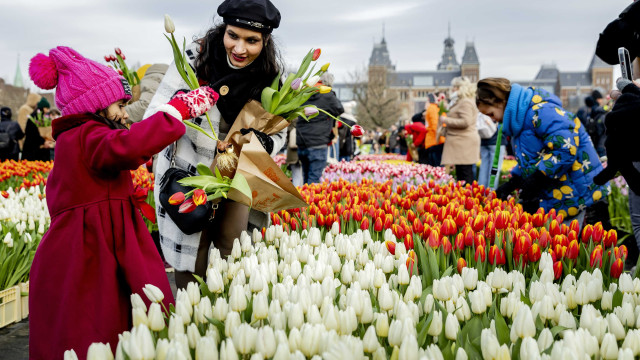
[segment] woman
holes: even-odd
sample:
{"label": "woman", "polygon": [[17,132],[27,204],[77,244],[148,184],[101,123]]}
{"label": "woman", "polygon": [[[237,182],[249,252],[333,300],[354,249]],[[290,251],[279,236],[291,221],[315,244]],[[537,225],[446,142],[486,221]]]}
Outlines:
{"label": "woman", "polygon": [[436,138],[439,119],[439,107],[436,101],[435,95],[429,92],[428,96],[428,100],[425,105],[425,123],[427,131],[424,146],[427,156],[427,164],[433,166],[440,166],[444,143],[444,137]]}
{"label": "woman", "polygon": [[488,78],[479,81],[476,102],[479,110],[496,122],[503,123],[503,135],[511,137],[511,141],[518,164],[512,171],[512,179],[497,189],[496,195],[505,200],[515,189],[521,189],[520,197],[525,211],[533,213],[541,206],[547,211],[553,208],[565,217],[566,224],[576,218],[582,226],[585,209],[607,195],[607,185],[600,186],[593,183],[593,178],[602,171],[602,166],[593,145],[578,118],[563,109],[559,98],[542,89],[534,88],[525,88],[504,78]]}
{"label": "woman", "polygon": [[474,102],[475,90],[475,86],[466,78],[457,77],[452,80],[452,93],[449,111],[446,117],[442,115],[440,119],[446,127],[446,139],[443,150],[441,163],[447,165],[455,165],[456,175],[456,179],[470,184],[474,181],[473,167],[479,160],[480,139],[477,130],[476,123],[478,110]]}
{"label": "woman", "polygon": [[[270,85],[281,69],[278,53],[270,32],[279,26],[280,12],[269,0],[225,0],[216,11],[224,21],[208,31],[206,35],[188,46],[185,52],[201,83],[209,83],[220,95],[218,102],[208,113],[219,138],[224,138],[243,106],[251,99],[259,100],[263,88]],[[207,268],[209,248],[211,241],[223,256],[230,254],[234,239],[238,238],[243,230],[247,230],[249,222],[253,227],[260,228],[267,225],[268,220],[265,214],[250,210],[247,206],[231,201],[224,201],[219,204],[214,217],[201,233],[189,235],[183,234],[158,204],[157,215],[161,245],[166,261],[176,269],[176,286],[184,289],[189,282],[194,281],[193,273],[204,277]],[[176,146],[175,165],[195,175],[197,163],[210,164],[215,156],[217,143],[200,133],[189,128],[185,135],[159,155],[155,178],[157,187],[163,175],[170,166],[174,146]],[[172,63],[159,87],[146,113],[145,118],[157,111],[160,105],[167,102],[178,90],[189,89]],[[273,156],[285,143],[286,133],[286,129],[272,136],[253,130],[267,152]],[[207,121],[203,116],[192,121],[209,131]],[[155,201],[159,204],[157,191]]]}

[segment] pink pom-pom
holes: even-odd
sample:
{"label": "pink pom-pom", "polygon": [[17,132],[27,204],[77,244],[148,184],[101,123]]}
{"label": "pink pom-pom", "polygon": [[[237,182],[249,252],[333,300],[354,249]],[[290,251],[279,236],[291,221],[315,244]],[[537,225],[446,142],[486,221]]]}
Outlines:
{"label": "pink pom-pom", "polygon": [[29,74],[35,85],[42,89],[50,90],[56,87],[58,82],[58,73],[55,62],[49,57],[41,53],[39,53],[31,59],[29,67]]}

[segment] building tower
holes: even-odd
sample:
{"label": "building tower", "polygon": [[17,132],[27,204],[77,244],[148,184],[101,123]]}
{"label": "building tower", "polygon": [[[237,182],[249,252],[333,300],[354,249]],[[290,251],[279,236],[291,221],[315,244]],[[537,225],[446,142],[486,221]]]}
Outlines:
{"label": "building tower", "polygon": [[13,86],[21,88],[24,88],[24,85],[23,78],[20,66],[19,55],[18,53],[16,72],[14,78]]}
{"label": "building tower", "polygon": [[461,64],[461,76],[468,78],[472,83],[476,83],[479,79],[479,71],[480,65],[473,41],[468,43],[467,41]]}
{"label": "building tower", "polygon": [[588,70],[591,74],[592,80],[592,88],[599,88],[607,92],[612,89],[613,85],[613,67],[606,63],[595,54],[592,59]]}
{"label": "building tower", "polygon": [[383,33],[382,39],[380,43],[374,45],[369,61],[368,73],[370,81],[376,78],[386,84],[387,80],[387,72],[395,70],[395,66],[393,66],[391,62],[387,45],[384,34],[384,25],[383,27]]}
{"label": "building tower", "polygon": [[460,71],[460,66],[457,61],[454,48],[454,44],[455,42],[451,36],[450,27],[449,23],[448,37],[445,39],[444,44],[445,45],[444,50],[441,61],[438,65],[438,71]]}

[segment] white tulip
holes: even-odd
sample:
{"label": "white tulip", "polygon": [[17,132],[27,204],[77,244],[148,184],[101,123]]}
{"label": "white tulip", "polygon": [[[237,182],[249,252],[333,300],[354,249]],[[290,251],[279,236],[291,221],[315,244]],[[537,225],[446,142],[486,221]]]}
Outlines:
{"label": "white tulip", "polygon": [[378,348],[372,355],[372,360],[387,360],[388,358],[384,347],[378,347]]}
{"label": "white tulip", "polygon": [[154,359],[155,355],[155,348],[152,337],[148,327],[145,325],[140,325],[133,328],[130,336],[123,345],[124,350],[128,355],[131,360]]}
{"label": "white tulip", "polygon": [[251,353],[255,347],[257,335],[257,330],[252,327],[246,323],[242,323],[234,332],[232,337],[234,346],[240,354],[247,355]]}
{"label": "white tulip", "polygon": [[164,317],[163,316],[162,311],[158,303],[152,303],[149,308],[148,317],[148,325],[150,330],[158,332],[164,329],[165,325]]}
{"label": "white tulip", "polygon": [[189,348],[194,349],[195,349],[197,344],[201,337],[197,325],[194,323],[192,323],[188,325],[187,330],[187,337]]}
{"label": "white tulip", "polygon": [[164,299],[164,295],[161,290],[157,287],[151,284],[146,284],[143,289],[144,293],[151,302],[159,303],[160,302]]}
{"label": "white tulip", "polygon": [[471,311],[467,302],[464,298],[459,298],[458,304],[459,308],[455,311],[455,314],[457,318],[460,322],[470,320],[471,316]]}
{"label": "white tulip", "polygon": [[548,328],[545,327],[541,332],[539,336],[537,341],[538,345],[538,349],[542,352],[546,351],[553,343],[553,336],[551,332]]}
{"label": "white tulip", "polygon": [[428,294],[425,299],[423,306],[423,309],[424,313],[430,313],[433,311],[434,305],[435,300],[433,295],[432,294]]}
{"label": "white tulip", "polygon": [[76,354],[74,350],[67,350],[64,352],[63,359],[66,360],[78,360],[77,354]]}
{"label": "white tulip", "polygon": [[196,345],[195,354],[196,360],[218,360],[218,349],[217,344],[215,339],[209,336],[204,336],[199,339]]}
{"label": "white tulip", "polygon": [[113,354],[109,345],[101,343],[94,343],[89,346],[87,354],[87,360],[113,360],[114,358]]}
{"label": "white tulip", "polygon": [[257,334],[256,341],[255,350],[263,355],[267,358],[273,357],[276,352],[276,348],[277,342],[273,330],[270,326],[266,326],[259,329]]}
{"label": "white tulip", "polygon": [[133,308],[132,313],[132,318],[133,326],[135,327],[141,324],[148,325],[149,323],[146,311],[139,307],[135,308]]}
{"label": "white tulip", "polygon": [[390,311],[393,307],[393,298],[387,284],[385,284],[379,289],[378,296],[378,302],[381,310],[386,311]]}
{"label": "white tulip", "polygon": [[187,324],[191,322],[191,317],[192,309],[190,304],[183,301],[176,300],[176,314],[179,315],[182,320],[183,320],[184,324]]}
{"label": "white tulip", "polygon": [[612,313],[609,313],[606,318],[608,325],[609,333],[613,334],[615,336],[616,340],[621,340],[625,338],[626,334],[625,330],[622,324],[616,315]]}
{"label": "white tulip", "polygon": [[451,313],[448,313],[445,324],[445,335],[447,339],[455,341],[459,330],[460,330],[460,325],[457,318]]}
{"label": "white tulip", "polygon": [[632,350],[634,356],[640,355],[640,330],[634,329],[630,329],[627,333],[625,338],[621,347]]}
{"label": "white tulip", "polygon": [[174,314],[172,314],[169,321],[168,331],[168,335],[169,339],[173,339],[174,338],[176,334],[183,334],[185,333],[184,322],[180,315]]}
{"label": "white tulip", "polygon": [[401,285],[408,285],[410,280],[408,270],[405,263],[401,263],[398,269],[398,283]]}
{"label": "white tulip", "polygon": [[363,347],[365,352],[369,353],[373,353],[380,347],[374,326],[370,325],[365,333],[365,334],[362,341],[363,341]]}
{"label": "white tulip", "polygon": [[229,338],[233,336],[234,333],[240,325],[241,321],[239,313],[234,311],[230,311],[227,315],[226,319],[224,323],[225,327],[225,336]]}
{"label": "white tulip", "polygon": [[418,360],[418,346],[416,337],[413,334],[404,338],[400,347],[399,359],[408,360]]}
{"label": "white tulip", "polygon": [[319,353],[320,348],[320,344],[322,333],[324,330],[321,325],[316,325],[304,324],[300,333],[301,335],[301,352],[308,358],[309,358]]}
{"label": "white tulip", "polygon": [[200,291],[198,287],[198,284],[194,282],[190,282],[187,286],[187,294],[189,298],[189,300],[192,306],[194,306],[200,302]]}
{"label": "white tulip", "polygon": [[473,313],[478,314],[483,314],[486,310],[486,305],[484,297],[481,290],[474,290],[474,291],[469,292],[468,297],[471,303],[471,309]]}
{"label": "white tulip", "polygon": [[511,339],[514,343],[516,338],[532,337],[536,335],[536,330],[531,311],[527,306],[522,306],[520,308],[515,316],[513,323],[511,327]]}
{"label": "white tulip", "polygon": [[304,317],[303,310],[300,304],[296,302],[292,307],[287,315],[288,319],[288,327],[291,329],[296,328],[300,328],[304,322]]}
{"label": "white tulip", "polygon": [[166,32],[171,34],[172,33],[175,31],[175,26],[172,20],[168,14],[165,14],[164,17],[164,24],[165,30]]}
{"label": "white tulip", "polygon": [[[159,360],[166,360],[167,354],[168,351],[170,347],[170,343],[169,340],[165,339],[159,339],[156,344],[156,359]],[[217,355],[217,350],[216,353]]]}
{"label": "white tulip", "polygon": [[290,358],[290,352],[289,347],[287,342],[279,342],[277,346],[276,351],[273,357],[273,360],[289,360]]}
{"label": "white tulip", "polygon": [[500,347],[499,343],[497,339],[493,334],[490,329],[484,328],[481,333],[481,349],[482,355],[484,359],[495,359],[497,356],[499,347]]}
{"label": "white tulip", "polygon": [[296,351],[300,348],[302,340],[301,335],[299,329],[295,328],[293,328],[289,333],[288,342],[290,351]]}
{"label": "white tulip", "polygon": [[613,294],[608,291],[604,291],[603,294],[601,301],[601,310],[612,310],[612,306]]}
{"label": "white tulip", "polygon": [[436,311],[433,313],[433,317],[431,323],[427,332],[429,336],[439,336],[442,331],[442,315],[441,311]]}
{"label": "white tulip", "polygon": [[463,347],[458,347],[458,349],[455,356],[455,360],[468,360],[468,356],[466,352]]}
{"label": "white tulip", "polygon": [[624,293],[633,293],[635,292],[635,288],[633,284],[633,281],[630,274],[626,273],[622,273],[618,281],[619,290]]}
{"label": "white tulip", "polygon": [[313,87],[317,84],[320,79],[320,76],[311,76],[313,77],[308,78],[306,82],[306,85],[309,87]]}
{"label": "white tulip", "polygon": [[232,310],[238,312],[244,311],[247,306],[247,301],[245,292],[243,286],[237,285],[233,285],[230,290],[229,301],[229,305]]}
{"label": "white tulip", "polygon": [[551,299],[552,298],[547,295],[545,295],[539,303],[540,303],[539,315],[544,324],[547,320],[549,320],[554,318],[555,314],[553,303]]}
{"label": "white tulip", "polygon": [[540,359],[540,353],[537,342],[533,338],[529,337],[525,337],[521,343],[520,352],[520,358],[524,360],[536,360]]}
{"label": "white tulip", "polygon": [[382,337],[387,337],[389,332],[389,326],[388,317],[386,313],[379,313],[377,314],[376,315],[376,322],[375,327],[377,336]]}
{"label": "white tulip", "polygon": [[144,312],[145,313],[147,312],[147,308],[144,302],[139,294],[135,293],[132,293],[130,297],[133,309],[134,308],[141,308]]}
{"label": "white tulip", "polygon": [[232,339],[226,339],[226,340],[222,342],[220,349],[220,360],[238,360],[239,358],[233,343]]}
{"label": "white tulip", "polygon": [[222,277],[220,272],[212,268],[207,271],[207,279],[206,283],[209,291],[215,294],[218,294],[224,291],[224,285]]}
{"label": "white tulip", "polygon": [[610,359],[616,359],[618,354],[618,346],[614,335],[609,333],[604,335],[600,349],[600,354],[602,358],[607,360]]}
{"label": "white tulip", "polygon": [[403,338],[402,329],[402,322],[398,320],[392,320],[389,329],[387,338],[389,345],[394,346],[400,346],[402,342],[402,336]]}

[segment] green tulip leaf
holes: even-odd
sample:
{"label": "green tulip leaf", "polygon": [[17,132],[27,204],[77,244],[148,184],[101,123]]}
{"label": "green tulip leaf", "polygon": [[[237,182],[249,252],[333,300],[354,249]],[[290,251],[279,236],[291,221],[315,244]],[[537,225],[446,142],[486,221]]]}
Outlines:
{"label": "green tulip leaf", "polygon": [[210,168],[202,163],[198,163],[197,168],[197,170],[200,175],[213,176],[215,176],[214,175]]}
{"label": "green tulip leaf", "polygon": [[245,177],[241,174],[237,172],[236,173],[231,183],[230,187],[235,189],[239,191],[244,195],[250,199],[251,202],[252,200],[252,192],[250,187]]}
{"label": "green tulip leaf", "polygon": [[510,331],[503,316],[501,315],[499,311],[495,311],[495,326],[498,339],[501,346],[505,344],[510,345]]}
{"label": "green tulip leaf", "polygon": [[188,177],[178,180],[178,183],[185,186],[190,186],[199,188],[203,188],[210,184],[220,184],[222,181],[213,176],[199,175],[201,176],[194,176]]}
{"label": "green tulip leaf", "polygon": [[623,295],[623,294],[619,289],[613,294],[612,305],[612,309],[614,309],[617,307],[622,305]]}

